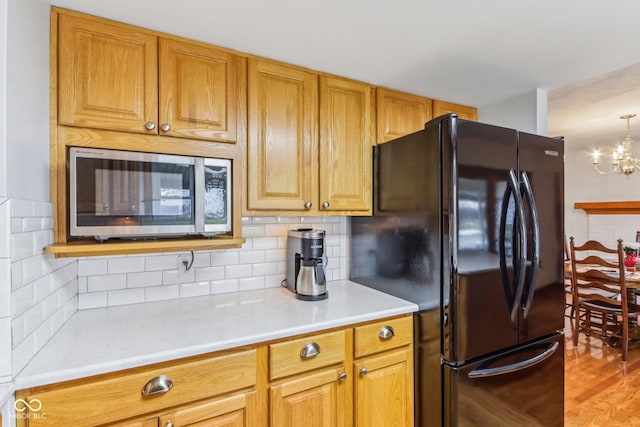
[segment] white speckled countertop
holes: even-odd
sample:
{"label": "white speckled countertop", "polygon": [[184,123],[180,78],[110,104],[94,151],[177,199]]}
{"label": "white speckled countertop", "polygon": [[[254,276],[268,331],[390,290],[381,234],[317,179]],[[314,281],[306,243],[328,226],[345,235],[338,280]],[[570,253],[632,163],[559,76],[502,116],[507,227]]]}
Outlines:
{"label": "white speckled countertop", "polygon": [[15,378],[15,390],[68,380],[231,348],[306,333],[418,311],[417,305],[349,281],[337,281],[328,284],[329,296],[325,301],[310,302],[297,300],[292,293],[282,287],[183,299],[78,311]]}

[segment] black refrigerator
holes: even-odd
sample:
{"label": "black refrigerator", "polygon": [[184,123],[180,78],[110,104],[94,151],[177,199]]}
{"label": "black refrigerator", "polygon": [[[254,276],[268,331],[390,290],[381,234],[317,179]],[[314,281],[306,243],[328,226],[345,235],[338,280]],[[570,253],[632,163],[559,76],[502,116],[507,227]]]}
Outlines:
{"label": "black refrigerator", "polygon": [[454,113],[430,120],[423,130],[374,147],[374,216],[351,218],[351,280],[414,302],[421,308],[414,316],[415,380],[415,426],[563,426],[564,395],[563,364],[564,353],[563,184],[564,165],[563,140],[535,135],[507,128],[459,119]]}

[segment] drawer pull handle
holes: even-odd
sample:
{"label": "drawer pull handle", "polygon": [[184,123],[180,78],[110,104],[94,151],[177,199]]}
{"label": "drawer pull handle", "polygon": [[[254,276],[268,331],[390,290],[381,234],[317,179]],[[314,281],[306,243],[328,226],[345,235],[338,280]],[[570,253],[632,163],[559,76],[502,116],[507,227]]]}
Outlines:
{"label": "drawer pull handle", "polygon": [[166,393],[172,388],[174,384],[172,380],[168,377],[164,375],[160,375],[149,380],[144,386],[142,390],[142,396],[151,396]]}
{"label": "drawer pull handle", "polygon": [[312,342],[303,346],[302,350],[300,351],[300,355],[301,359],[310,359],[320,354],[320,348],[318,344],[314,342]]}
{"label": "drawer pull handle", "polygon": [[395,335],[394,330],[391,326],[385,326],[381,328],[379,333],[378,336],[381,340],[386,340],[390,339]]}

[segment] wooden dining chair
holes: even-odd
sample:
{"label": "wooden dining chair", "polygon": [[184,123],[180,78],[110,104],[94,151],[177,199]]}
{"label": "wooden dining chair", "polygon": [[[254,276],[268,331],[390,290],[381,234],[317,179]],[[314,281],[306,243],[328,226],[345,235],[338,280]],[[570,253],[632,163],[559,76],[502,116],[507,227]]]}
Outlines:
{"label": "wooden dining chair", "polygon": [[[579,332],[584,332],[587,336],[599,333],[604,341],[608,343],[619,338],[622,344],[622,360],[627,361],[629,337],[629,331],[630,319],[637,323],[640,307],[630,301],[625,283],[625,272],[622,239],[617,239],[617,248],[609,248],[596,241],[590,240],[579,246],[575,246],[574,237],[570,237],[570,250],[573,296],[575,307],[573,343],[577,346]],[[584,316],[579,315],[584,311]]]}

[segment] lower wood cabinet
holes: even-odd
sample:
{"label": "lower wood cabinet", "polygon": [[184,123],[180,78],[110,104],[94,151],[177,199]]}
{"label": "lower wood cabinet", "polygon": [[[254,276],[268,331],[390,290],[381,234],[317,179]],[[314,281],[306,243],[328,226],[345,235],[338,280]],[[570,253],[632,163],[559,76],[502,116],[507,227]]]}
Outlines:
{"label": "lower wood cabinet", "polygon": [[270,392],[270,425],[274,427],[295,427],[309,425],[313,426],[342,427],[348,425],[345,420],[347,412],[346,388],[344,372],[342,367],[323,370],[285,381],[271,387]]}
{"label": "lower wood cabinet", "polygon": [[16,398],[30,402],[37,398],[42,403],[38,411],[26,410],[17,420],[17,427],[59,426],[142,427],[295,427],[307,425],[329,427],[413,427],[413,320],[409,315],[287,338],[246,348],[226,351],[55,384],[17,391]]}

